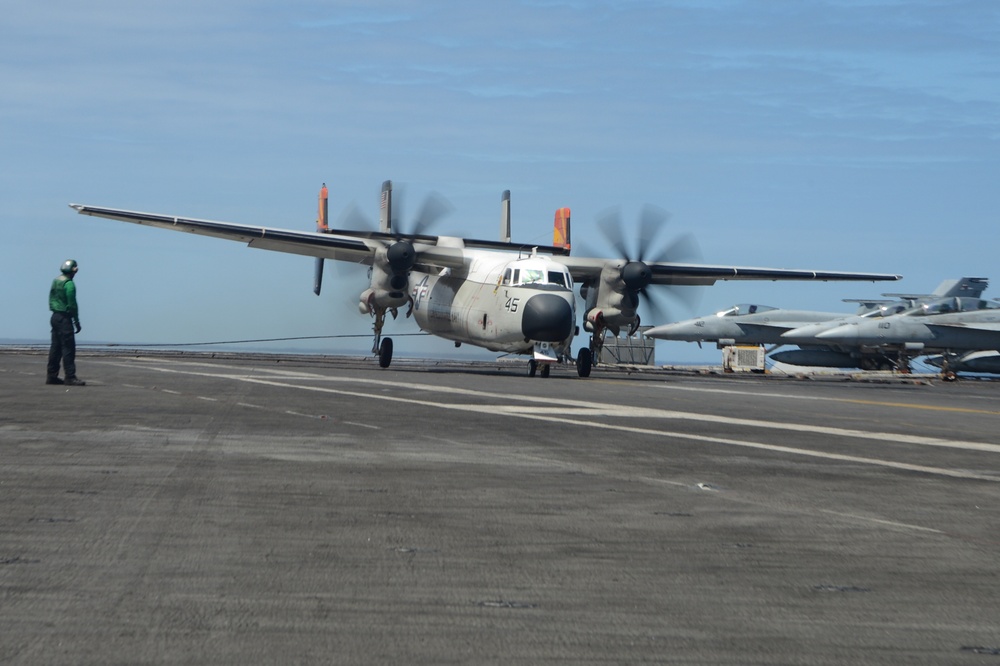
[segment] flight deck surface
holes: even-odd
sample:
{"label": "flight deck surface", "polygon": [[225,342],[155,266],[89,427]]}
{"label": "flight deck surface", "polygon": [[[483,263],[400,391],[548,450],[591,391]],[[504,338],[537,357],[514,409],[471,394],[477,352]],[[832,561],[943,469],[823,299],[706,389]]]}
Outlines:
{"label": "flight deck surface", "polygon": [[525,377],[522,366],[404,362],[381,371],[374,360],[330,357],[82,352],[77,363],[86,387],[46,386],[44,353],[0,350],[0,499],[1,663],[485,663],[1000,664],[1000,382],[886,379],[874,382],[596,370],[581,380],[572,367],[555,368],[548,379]]}

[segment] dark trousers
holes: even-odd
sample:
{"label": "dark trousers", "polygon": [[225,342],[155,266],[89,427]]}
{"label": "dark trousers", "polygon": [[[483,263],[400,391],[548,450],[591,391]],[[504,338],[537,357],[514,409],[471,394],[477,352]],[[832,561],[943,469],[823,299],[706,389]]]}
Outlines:
{"label": "dark trousers", "polygon": [[63,312],[53,312],[50,320],[51,324],[51,341],[47,371],[50,378],[58,377],[61,362],[67,379],[76,377],[75,354],[75,338],[74,327],[71,316]]}

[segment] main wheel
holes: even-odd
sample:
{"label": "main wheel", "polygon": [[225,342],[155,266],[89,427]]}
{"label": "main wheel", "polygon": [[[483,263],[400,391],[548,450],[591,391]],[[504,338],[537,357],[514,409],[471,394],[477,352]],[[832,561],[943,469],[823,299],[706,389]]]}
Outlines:
{"label": "main wheel", "polygon": [[578,376],[582,378],[586,378],[590,376],[592,367],[592,354],[590,348],[581,348],[578,353],[576,361]]}
{"label": "main wheel", "polygon": [[536,374],[538,363],[533,359],[528,360],[528,377],[534,377]]}
{"label": "main wheel", "polygon": [[550,374],[551,367],[551,363],[541,363],[540,376],[543,378],[548,378]]}
{"label": "main wheel", "polygon": [[379,366],[383,368],[388,368],[392,360],[393,350],[393,343],[391,338],[384,338],[381,342],[378,355],[379,359]]}

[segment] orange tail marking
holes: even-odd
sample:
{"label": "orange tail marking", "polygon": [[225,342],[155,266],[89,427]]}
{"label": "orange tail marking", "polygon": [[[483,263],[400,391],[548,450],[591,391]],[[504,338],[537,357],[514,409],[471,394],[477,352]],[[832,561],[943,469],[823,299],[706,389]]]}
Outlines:
{"label": "orange tail marking", "polygon": [[327,187],[324,183],[319,193],[317,228],[318,231],[323,232],[328,231],[328,191]]}
{"label": "orange tail marking", "polygon": [[568,251],[571,247],[570,226],[570,222],[571,212],[569,207],[558,208],[555,213],[553,243],[554,246],[564,248]]}

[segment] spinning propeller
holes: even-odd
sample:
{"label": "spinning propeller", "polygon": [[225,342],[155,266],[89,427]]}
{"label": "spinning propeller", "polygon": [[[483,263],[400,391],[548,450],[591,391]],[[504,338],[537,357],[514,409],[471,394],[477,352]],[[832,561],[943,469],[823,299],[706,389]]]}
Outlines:
{"label": "spinning propeller", "polygon": [[[600,215],[597,221],[598,228],[604,238],[625,262],[621,269],[621,278],[626,287],[626,295],[634,308],[639,305],[640,297],[644,298],[653,318],[658,322],[666,321],[665,311],[648,290],[653,278],[653,269],[645,262],[656,263],[687,262],[700,259],[700,250],[692,234],[688,233],[677,236],[664,246],[658,247],[659,239],[666,230],[670,217],[669,212],[647,203],[641,209],[638,222],[638,234],[630,248],[626,241],[620,210],[613,209]],[[693,290],[668,287],[670,293],[689,308],[693,307],[697,294]]]}
{"label": "spinning propeller", "polygon": [[[409,225],[403,223],[403,188],[397,189],[396,196],[392,196],[393,187],[391,181],[386,181],[383,185],[381,204],[383,209],[381,230],[377,227],[370,217],[354,202],[350,203],[337,218],[334,228],[343,234],[385,239],[386,233],[395,240],[386,247],[385,259],[393,276],[393,288],[399,290],[406,287],[406,275],[416,262],[416,253],[411,238],[433,240],[427,234],[440,220],[454,210],[452,204],[440,194],[433,192],[426,196],[416,216]],[[322,281],[323,259],[317,259],[314,293],[319,294]],[[325,191],[321,196],[320,211],[324,211]],[[319,215],[325,220],[325,211]]]}

